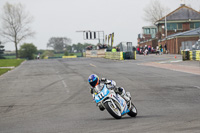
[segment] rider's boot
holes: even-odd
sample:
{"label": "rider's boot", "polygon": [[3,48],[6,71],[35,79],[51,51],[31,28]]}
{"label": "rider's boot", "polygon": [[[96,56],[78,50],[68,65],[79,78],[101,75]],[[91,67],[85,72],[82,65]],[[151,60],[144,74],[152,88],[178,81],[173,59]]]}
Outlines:
{"label": "rider's boot", "polygon": [[99,108],[102,112],[103,111],[106,109],[101,105],[100,104]]}

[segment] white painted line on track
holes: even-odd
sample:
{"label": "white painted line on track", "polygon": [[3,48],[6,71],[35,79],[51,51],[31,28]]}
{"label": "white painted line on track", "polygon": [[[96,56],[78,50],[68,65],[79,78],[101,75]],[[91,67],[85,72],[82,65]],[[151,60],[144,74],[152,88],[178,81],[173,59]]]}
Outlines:
{"label": "white painted line on track", "polygon": [[175,61],[170,61],[173,62],[181,62],[183,60],[177,60]]}
{"label": "white painted line on track", "polygon": [[63,79],[62,82],[65,88],[67,88],[67,85]]}
{"label": "white painted line on track", "polygon": [[200,89],[200,87],[198,86],[194,86],[195,88]]}
{"label": "white painted line on track", "polygon": [[[62,83],[66,89],[68,87],[66,83],[60,75],[58,75],[59,79],[63,82]],[[68,92],[69,92],[68,88],[67,91]]]}
{"label": "white painted line on track", "polygon": [[181,62],[183,60],[170,60],[172,61],[167,60],[169,61],[166,61],[156,62],[162,64],[166,63],[170,63]]}
{"label": "white painted line on track", "polygon": [[96,66],[90,63],[90,66],[96,67]]}
{"label": "white painted line on track", "polygon": [[58,76],[61,81],[63,79],[59,74]]}

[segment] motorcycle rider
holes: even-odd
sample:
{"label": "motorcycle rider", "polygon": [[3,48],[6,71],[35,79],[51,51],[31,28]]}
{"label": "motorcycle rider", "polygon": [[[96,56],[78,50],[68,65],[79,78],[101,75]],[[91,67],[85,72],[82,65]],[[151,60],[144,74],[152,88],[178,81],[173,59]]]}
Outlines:
{"label": "motorcycle rider", "polygon": [[[118,94],[123,98],[125,99],[128,104],[131,99],[131,97],[130,92],[125,92],[125,89],[122,87],[118,87],[116,86],[116,82],[113,80],[108,80],[104,78],[103,78],[100,80],[98,76],[95,74],[91,74],[88,79],[88,81],[91,86],[91,90],[90,90],[93,97],[94,99],[94,95],[100,92],[102,89],[105,83],[106,84],[107,84],[108,89],[112,89],[114,90],[116,94]],[[100,110],[102,111],[106,108],[99,106]]]}

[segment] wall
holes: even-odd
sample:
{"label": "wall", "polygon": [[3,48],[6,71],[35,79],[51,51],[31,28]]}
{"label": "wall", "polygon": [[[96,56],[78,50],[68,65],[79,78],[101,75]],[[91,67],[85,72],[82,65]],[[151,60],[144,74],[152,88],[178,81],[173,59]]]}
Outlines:
{"label": "wall", "polygon": [[196,41],[200,38],[198,37],[175,37],[177,38],[173,38],[166,41],[159,42],[158,45],[160,45],[161,44],[164,48],[165,42],[167,45],[168,53],[173,54],[181,54],[180,47],[181,47],[181,43],[185,41]]}
{"label": "wall", "polygon": [[153,47],[155,49],[158,44],[158,40],[157,39],[153,39],[153,40],[145,42],[140,43],[139,46],[140,46],[144,47],[145,45]]}
{"label": "wall", "polygon": [[106,52],[105,57],[105,58],[110,59],[119,60],[123,60],[123,52]]}
{"label": "wall", "polygon": [[86,57],[90,57],[103,58],[105,57],[106,49],[100,49],[98,50],[86,50]]}

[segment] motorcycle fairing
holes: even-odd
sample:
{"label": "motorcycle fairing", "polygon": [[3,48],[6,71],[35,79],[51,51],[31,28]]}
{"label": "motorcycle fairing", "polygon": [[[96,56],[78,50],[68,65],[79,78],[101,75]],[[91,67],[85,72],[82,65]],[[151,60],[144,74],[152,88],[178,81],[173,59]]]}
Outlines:
{"label": "motorcycle fairing", "polygon": [[107,96],[110,92],[107,88],[105,84],[103,88],[101,91],[102,92],[100,92],[97,94],[96,94],[94,99],[96,103],[99,103],[103,98]]}
{"label": "motorcycle fairing", "polygon": [[123,115],[129,112],[130,110],[128,108],[126,101],[118,94],[117,93],[116,98],[119,102],[123,108],[124,109],[120,112],[122,112],[121,115]]}

